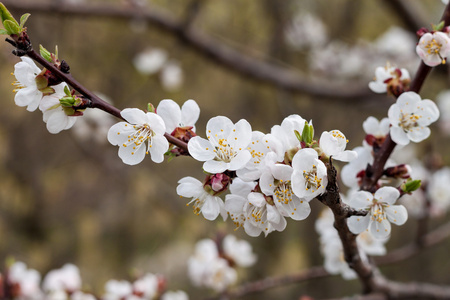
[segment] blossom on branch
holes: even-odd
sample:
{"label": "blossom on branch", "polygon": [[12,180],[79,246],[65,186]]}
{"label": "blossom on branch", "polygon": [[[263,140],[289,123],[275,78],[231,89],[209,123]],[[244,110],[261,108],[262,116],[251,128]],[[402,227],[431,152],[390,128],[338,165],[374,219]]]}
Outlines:
{"label": "blossom on branch", "polygon": [[234,124],[227,118],[220,115],[209,120],[207,124],[207,139],[196,136],[189,140],[188,147],[189,152],[193,158],[200,161],[204,161],[203,168],[206,172],[213,174],[223,172],[227,170],[237,170],[244,167],[250,159],[251,155],[247,147],[251,140],[252,136],[251,126],[247,121],[243,119]]}
{"label": "blossom on branch", "polygon": [[416,47],[416,51],[425,64],[431,67],[446,63],[446,59],[450,54],[450,39],[448,35],[443,32],[439,32],[429,33],[429,32],[422,35]]}
{"label": "blossom on branch", "polygon": [[410,80],[410,76],[408,71],[402,67],[402,69],[396,68],[388,64],[384,67],[377,67],[375,71],[375,77],[374,81],[369,82],[369,87],[373,92],[378,93],[387,93],[395,95],[401,94],[409,84]]}
{"label": "blossom on branch", "polygon": [[200,110],[199,106],[195,101],[191,99],[186,101],[181,108],[176,102],[170,99],[163,99],[159,104],[156,109],[156,114],[160,116],[164,121],[166,128],[166,132],[170,134],[178,127],[192,127],[192,129],[195,133],[195,124],[199,118]]}
{"label": "blossom on branch", "polygon": [[431,132],[428,126],[439,118],[439,111],[436,105],[432,101],[427,99],[423,100],[421,98],[416,92],[404,92],[397,100],[397,102],[390,107],[388,112],[388,116],[391,123],[390,134],[393,141],[400,145],[407,145],[411,141],[416,142],[420,142],[429,137]]}
{"label": "blossom on branch", "polygon": [[27,106],[27,111],[35,111],[39,106],[39,104],[43,96],[43,92],[39,90],[38,83],[35,78],[42,72],[36,65],[33,60],[27,57],[21,57],[22,61],[15,65],[15,70],[13,75],[16,77],[17,81],[12,84],[16,87],[13,91],[17,92],[15,96],[15,101],[16,105],[21,106]]}
{"label": "blossom on branch", "polygon": [[326,132],[326,131],[322,133],[319,141],[320,147],[327,156],[331,157],[336,160],[347,162],[351,161],[357,158],[357,152],[350,150],[345,150],[348,141],[345,136],[341,131],[337,130],[331,130],[333,131]]}
{"label": "blossom on branch", "polygon": [[348,226],[351,232],[355,234],[359,234],[365,230],[369,230],[376,239],[382,239],[387,237],[390,235],[391,227],[391,223],[398,225],[403,225],[406,221],[408,217],[407,211],[405,207],[401,205],[393,205],[399,197],[400,193],[396,188],[390,187],[382,187],[373,194],[366,191],[359,191],[354,193],[349,201],[349,205],[353,208],[359,210],[367,210],[367,216],[351,216],[348,220]]}
{"label": "blossom on branch", "polygon": [[129,108],[122,111],[121,116],[128,122],[120,122],[112,126],[108,133],[108,141],[113,145],[119,145],[119,150],[118,155],[125,164],[135,165],[141,162],[144,158],[146,154],[150,154],[152,160],[156,163],[161,163],[164,159],[164,155],[170,145],[164,135],[166,128],[163,119],[154,113],[149,112],[145,113],[144,111],[134,108]]}

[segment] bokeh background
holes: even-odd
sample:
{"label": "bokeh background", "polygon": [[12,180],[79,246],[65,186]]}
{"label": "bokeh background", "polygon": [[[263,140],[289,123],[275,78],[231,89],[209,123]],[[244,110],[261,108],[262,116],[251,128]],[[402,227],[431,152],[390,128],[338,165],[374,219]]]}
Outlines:
{"label": "bokeh background", "polygon": [[[294,112],[313,122],[317,138],[323,130],[339,129],[348,137],[350,148],[361,145],[364,134],[361,124],[370,115],[380,118],[385,117],[392,100],[383,95],[370,94],[365,85],[373,78],[375,66],[384,64],[387,59],[414,74],[419,58],[414,55],[414,45],[379,40],[393,25],[413,34],[410,27],[388,1],[368,0],[286,0],[244,1],[205,0],[197,2],[199,9],[189,26],[214,40],[260,60],[301,73],[313,83],[322,84],[325,90],[337,85],[340,90],[363,88],[363,96],[346,98],[322,97],[312,94],[288,91],[275,85],[261,82],[218,64],[177,37],[136,16],[130,20],[27,11],[33,14],[26,25],[35,48],[41,44],[51,51],[58,44],[60,58],[67,61],[75,78],[91,90],[107,96],[118,108],[135,107],[144,109],[148,103],[158,104],[160,100],[169,98],[180,104],[194,98],[202,109],[196,130],[202,136],[207,120],[216,115],[225,115],[235,122],[242,118],[248,119],[254,130],[267,131]],[[215,293],[209,290],[193,288],[187,277],[186,262],[198,240],[215,237],[219,233],[232,233],[251,242],[260,260],[255,266],[240,273],[240,282],[296,272],[322,263],[317,234],[314,229],[315,218],[324,206],[313,200],[311,217],[301,222],[289,221],[286,231],[273,233],[266,237],[250,238],[241,230],[234,231],[233,222],[209,221],[195,214],[175,192],[178,179],[190,175],[202,180],[201,164],[185,156],[157,165],[146,159],[137,166],[125,166],[118,157],[116,147],[109,145],[104,134],[81,128],[81,136],[73,129],[54,135],[47,132],[40,112],[31,113],[14,105],[12,87],[14,64],[20,60],[11,54],[12,47],[3,41],[0,45],[0,225],[0,262],[11,256],[44,273],[70,261],[80,267],[84,287],[101,295],[107,279],[132,279],[135,274],[150,272],[162,274],[169,279],[169,289],[184,289],[195,300]],[[388,277],[401,281],[424,281],[450,284],[449,242],[444,242],[407,261],[381,268]],[[344,281],[339,275],[277,288],[258,295],[249,295],[243,299],[296,299],[302,295],[317,297],[336,297],[360,293],[358,281]],[[146,75],[139,72],[132,63],[136,56],[149,48],[161,48],[172,59],[178,62],[183,74],[182,86],[169,90],[163,87],[159,73]],[[133,1],[97,0],[93,1],[66,1],[78,5],[100,3],[105,6],[137,6],[164,12],[181,22],[185,21],[193,2],[181,0],[153,0]],[[433,151],[441,154],[445,162],[450,162],[448,137],[434,125],[431,138],[415,149],[422,158]],[[435,69],[423,87],[422,98],[435,99],[437,94],[448,87],[447,67],[441,66]],[[418,10],[418,18],[428,24],[438,21],[445,6],[439,0],[419,1],[405,1]],[[417,223],[411,218],[404,227],[395,228],[387,249],[393,249],[414,240]],[[303,19],[306,15],[315,16],[308,31],[313,32],[312,38],[301,34],[287,41],[286,32],[296,17]],[[61,5],[65,1],[15,0],[20,3]],[[326,37],[312,48],[311,43],[322,38],[315,30],[321,23]],[[444,216],[430,223],[432,228],[446,221]],[[11,8],[16,17],[26,11]],[[294,40],[311,40],[304,45]]]}

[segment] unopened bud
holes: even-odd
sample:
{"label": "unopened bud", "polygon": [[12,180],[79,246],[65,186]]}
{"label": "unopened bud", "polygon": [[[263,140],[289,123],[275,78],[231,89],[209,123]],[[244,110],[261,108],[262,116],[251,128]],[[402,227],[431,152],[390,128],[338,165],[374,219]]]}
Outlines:
{"label": "unopened bud", "polygon": [[312,143],[314,135],[314,130],[313,126],[311,122],[309,123],[305,121],[305,123],[301,136],[301,141],[305,142],[306,145],[310,145]]}
{"label": "unopened bud", "polygon": [[404,178],[402,179],[410,178],[411,168],[409,165],[405,164],[401,164],[393,167],[390,167],[384,170],[384,175],[395,178]]}
{"label": "unopened bud", "polygon": [[214,195],[220,194],[222,192],[227,190],[230,183],[231,183],[231,179],[228,175],[221,173],[217,173],[219,174],[209,175],[205,180],[204,189],[211,194]]}

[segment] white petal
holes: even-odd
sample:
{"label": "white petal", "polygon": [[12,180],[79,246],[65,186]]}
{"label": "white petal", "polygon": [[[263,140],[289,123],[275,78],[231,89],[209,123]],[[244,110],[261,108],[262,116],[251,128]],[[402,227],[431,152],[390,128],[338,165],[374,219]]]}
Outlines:
{"label": "white petal", "polygon": [[143,124],[147,123],[147,119],[146,114],[145,112],[139,109],[135,108],[127,108],[121,111],[121,115],[128,123],[133,124]]}
{"label": "white petal", "polygon": [[227,195],[226,196],[225,205],[225,209],[229,212],[234,214],[238,214],[243,212],[243,208],[246,202],[247,204],[247,199],[237,195],[229,194]]}
{"label": "white petal", "polygon": [[402,225],[406,222],[408,218],[408,214],[406,208],[402,205],[391,205],[393,206],[386,207],[385,210],[388,220],[393,223],[397,225]]}
{"label": "white petal", "polygon": [[370,115],[363,123],[363,128],[366,134],[374,134],[378,131],[379,127],[379,122],[375,117],[371,116]]}
{"label": "white petal", "polygon": [[357,209],[364,209],[372,205],[373,201],[373,195],[370,193],[366,191],[359,191],[354,193],[349,201],[349,204],[352,208]]}
{"label": "white petal", "polygon": [[266,201],[262,193],[252,192],[248,195],[248,199],[249,203],[257,207],[261,207],[264,205],[266,205]]}
{"label": "white petal", "polygon": [[197,121],[199,117],[200,111],[200,109],[198,105],[194,100],[191,99],[186,101],[183,105],[181,109],[181,120],[185,127],[186,126],[194,126]]}
{"label": "white petal", "polygon": [[409,144],[410,140],[407,135],[403,130],[402,128],[392,126],[390,129],[390,134],[393,141],[399,145],[405,145]]}
{"label": "white petal", "polygon": [[48,131],[53,134],[56,134],[63,130],[66,126],[68,121],[67,116],[62,109],[58,108],[57,108],[48,113],[47,126]]}
{"label": "white petal", "polygon": [[409,140],[410,140],[417,143],[422,141],[426,139],[430,136],[431,132],[430,128],[428,127],[423,127],[421,128],[417,127],[419,128],[414,128],[406,134]]}
{"label": "white petal", "polygon": [[240,151],[234,158],[233,157],[229,164],[229,170],[237,170],[243,168],[244,168],[247,163],[251,158],[251,155],[249,151],[247,150],[242,150],[244,151]]}
{"label": "white petal", "polygon": [[271,167],[271,170],[274,178],[285,181],[291,180],[293,169],[291,166],[280,164],[276,164]]}
{"label": "white petal", "polygon": [[274,179],[270,172],[266,172],[262,173],[259,183],[261,190],[265,195],[270,196],[274,194],[274,191],[276,187],[274,183]]}
{"label": "white petal", "polygon": [[178,181],[179,185],[178,185],[176,190],[178,195],[189,198],[193,197],[197,198],[200,192],[203,190],[202,183],[198,180],[192,177],[188,176],[189,177],[185,177]]}
{"label": "white petal", "polygon": [[438,108],[434,102],[430,100],[426,99],[420,102],[417,106],[422,115],[422,117],[419,121],[420,126],[421,125],[425,125],[426,126],[436,121],[439,117],[440,113]]}
{"label": "white petal", "polygon": [[387,238],[390,234],[391,230],[391,226],[390,222],[386,219],[384,219],[380,222],[376,221],[371,222],[370,227],[370,231],[375,239],[383,239]]}
{"label": "white petal", "polygon": [[355,234],[358,234],[368,229],[369,224],[370,220],[370,215],[365,215],[367,216],[352,216],[348,218],[347,223],[348,226],[350,231]]}
{"label": "white petal", "polygon": [[188,145],[188,150],[190,155],[195,159],[199,161],[205,161],[214,159],[216,155],[215,155],[213,146],[211,145],[210,141],[209,141],[198,136],[196,136],[189,140]]}
{"label": "white petal", "polygon": [[24,106],[28,106],[27,109],[29,111],[35,111],[38,107],[42,98],[43,93],[36,89],[36,87],[29,86],[29,87],[24,88],[19,90],[16,94],[14,99],[16,104],[17,105],[22,107]]}
{"label": "white petal", "polygon": [[127,147],[120,146],[118,154],[119,156],[125,164],[131,165],[135,165],[141,162],[142,162],[145,157],[146,151],[145,145],[141,145],[143,146],[136,148],[138,149],[134,149],[131,146]]}
{"label": "white petal", "polygon": [[156,109],[156,113],[163,119],[166,126],[166,129],[168,133],[172,133],[175,128],[179,126],[179,124],[181,121],[181,112],[180,108],[178,104],[172,100],[168,99],[163,99],[159,104]]}
{"label": "white petal", "polygon": [[211,221],[216,219],[220,212],[220,206],[218,201],[223,201],[220,198],[212,196],[207,196],[204,204],[201,209],[202,214],[207,220],[211,220]]}
{"label": "white petal", "polygon": [[400,193],[396,188],[387,186],[379,189],[375,192],[374,197],[376,200],[390,204],[392,204],[396,202],[400,195]]}
{"label": "white petal", "polygon": [[210,119],[207,124],[206,128],[206,132],[207,136],[210,141],[216,141],[217,143],[218,139],[220,139],[224,138],[224,139],[228,138],[233,127],[233,124],[231,120],[226,117],[222,116],[218,116]]}
{"label": "white petal", "polygon": [[377,81],[370,81],[368,85],[370,89],[371,90],[375,93],[385,93],[387,90],[387,85],[385,83]]}
{"label": "white petal", "polygon": [[107,138],[109,142],[113,145],[121,145],[128,140],[127,134],[126,133],[124,134],[125,131],[127,127],[132,127],[125,122],[120,122],[115,124],[109,129]]}
{"label": "white petal", "polygon": [[333,159],[336,160],[345,162],[349,162],[357,158],[358,155],[357,152],[349,150],[346,150],[336,155],[332,156]]}
{"label": "white petal", "polygon": [[[152,143],[150,148],[149,149],[150,154],[152,161],[156,163],[160,163],[164,161],[164,154],[168,151],[169,145],[169,143],[165,137],[161,135],[154,135],[156,136],[152,137],[151,143]],[[143,144],[142,148],[145,147]]]}

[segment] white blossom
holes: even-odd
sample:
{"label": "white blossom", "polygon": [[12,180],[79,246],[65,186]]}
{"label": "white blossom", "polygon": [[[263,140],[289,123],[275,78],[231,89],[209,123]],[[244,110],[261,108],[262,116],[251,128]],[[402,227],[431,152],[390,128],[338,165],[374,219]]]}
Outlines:
{"label": "white blossom", "polygon": [[122,111],[121,116],[127,121],[117,123],[111,127],[108,133],[108,141],[113,145],[119,145],[119,150],[118,155],[125,164],[135,165],[141,162],[144,158],[146,154],[150,154],[152,161],[160,164],[164,159],[164,153],[168,150],[169,144],[167,140],[164,136],[165,130],[165,125],[163,119],[159,116],[150,112],[145,113],[144,111],[134,108],[127,108]]}
{"label": "white blossom", "polygon": [[309,13],[307,14],[297,14],[293,19],[288,25],[284,33],[286,42],[294,48],[300,50],[306,48],[315,48],[324,45],[328,38],[325,26],[321,20],[315,16]]}
{"label": "white blossom", "polygon": [[172,60],[172,61],[167,62],[162,68],[160,73],[160,77],[161,83],[164,89],[170,92],[171,91],[175,91],[179,89],[183,83],[183,71],[178,62]]}
{"label": "white blossom", "polygon": [[439,111],[436,105],[432,101],[427,99],[423,100],[421,98],[416,92],[405,92],[400,95],[396,103],[389,107],[388,116],[391,123],[390,134],[393,141],[400,145],[406,145],[411,141],[418,143],[429,137],[431,131],[428,126],[439,118]]}
{"label": "white blossom", "polygon": [[288,151],[300,147],[300,142],[295,134],[295,130],[301,134],[305,125],[306,120],[298,115],[290,115],[284,119],[280,125],[276,125],[271,128],[271,134],[278,139],[282,146],[281,151],[283,154]]}
{"label": "white blossom", "polygon": [[155,73],[159,71],[167,61],[168,55],[166,51],[162,49],[156,48],[152,48],[144,51],[140,53],[133,59],[133,63],[136,69],[141,73],[146,75],[150,75]]}
{"label": "white blossom", "polygon": [[48,292],[53,291],[60,291],[75,292],[81,288],[81,280],[80,273],[78,267],[72,264],[65,264],[62,268],[50,271],[45,277],[43,281],[43,290]]}
{"label": "white blossom", "polygon": [[357,152],[350,150],[345,150],[348,141],[345,136],[341,131],[337,130],[333,130],[328,132],[326,131],[322,133],[319,141],[320,147],[327,156],[332,156],[333,159],[336,160],[347,162],[351,161],[357,158]]}
{"label": "white blossom", "polygon": [[382,239],[387,237],[390,235],[391,227],[391,222],[397,225],[402,225],[406,222],[408,215],[405,207],[401,205],[393,205],[399,197],[400,193],[396,188],[390,187],[382,187],[373,194],[366,191],[359,191],[355,193],[349,201],[349,205],[355,209],[366,210],[368,215],[364,216],[351,216],[348,220],[348,226],[351,232],[355,234],[359,234],[365,230],[369,230],[376,239]]}
{"label": "white blossom", "polygon": [[104,300],[117,300],[128,299],[127,297],[132,295],[133,289],[131,283],[127,281],[123,280],[119,281],[114,279],[106,282],[105,287],[105,293],[102,298]]}
{"label": "white blossom", "polygon": [[181,108],[176,102],[170,99],[163,99],[159,104],[156,109],[156,113],[163,119],[166,127],[166,132],[170,134],[178,127],[192,126],[194,128],[192,129],[195,133],[195,124],[199,118],[200,110],[199,106],[194,100],[190,99],[185,102]]}
{"label": "white blossom", "polygon": [[33,111],[37,109],[42,98],[43,94],[38,88],[36,82],[36,76],[40,74],[41,70],[37,67],[33,60],[27,57],[21,56],[22,61],[16,64],[14,74],[17,80],[13,84],[15,87],[14,91],[17,92],[15,96],[15,101],[16,105],[21,106],[27,106],[27,111]]}
{"label": "white blossom", "polygon": [[177,194],[183,197],[192,198],[192,200],[188,204],[194,203],[193,204],[194,213],[198,215],[201,213],[208,220],[215,220],[220,213],[225,220],[226,214],[223,201],[220,197],[212,195],[205,190],[202,183],[198,180],[192,177],[188,176],[183,178],[178,181]]}
{"label": "white blossom", "polygon": [[390,123],[388,118],[383,118],[382,120],[378,121],[379,120],[372,116],[369,116],[363,123],[363,128],[366,134],[368,135],[372,135],[376,138],[380,138],[384,137],[389,133]]}
{"label": "white blossom", "polygon": [[436,32],[432,33],[425,33],[420,39],[416,47],[416,52],[426,65],[433,67],[441,64],[445,64],[447,56],[450,54],[450,39],[448,35],[442,32]]}
{"label": "white blossom", "polygon": [[440,128],[447,136],[450,135],[450,90],[446,90],[441,92],[437,95],[436,99],[441,115],[439,121],[439,126]]}
{"label": "white blossom", "polygon": [[28,269],[25,263],[21,262],[15,262],[9,267],[8,276],[8,280],[9,284],[14,284],[19,287],[18,292],[17,299],[28,300],[35,300],[42,299],[42,292],[40,286],[41,276],[39,272],[33,269]]}
{"label": "white blossom", "polygon": [[293,172],[291,181],[292,189],[296,196],[307,201],[311,200],[317,196],[324,193],[328,182],[327,175],[327,169],[323,162],[319,160],[317,152],[313,149],[309,148],[305,148],[298,151],[295,155],[292,162]]}
{"label": "white blossom", "polygon": [[252,252],[252,248],[250,243],[244,240],[238,240],[235,236],[231,235],[227,235],[223,240],[222,245],[223,243],[223,248],[224,254],[240,267],[248,267],[253,265],[257,261],[257,256]]}
{"label": "white blossom", "polygon": [[369,83],[369,87],[373,92],[378,93],[386,93],[388,90],[388,83],[393,80],[403,81],[411,79],[409,73],[405,68],[400,69],[393,67],[388,64],[384,67],[377,67],[375,71],[375,80],[370,82]]}
{"label": "white blossom", "polygon": [[427,190],[427,194],[431,201],[431,212],[435,215],[443,215],[450,207],[450,167],[444,167],[433,173],[429,179]]}
{"label": "white blossom", "polygon": [[208,120],[206,131],[207,139],[196,136],[189,140],[188,147],[189,152],[193,158],[200,161],[204,161],[203,168],[206,172],[214,174],[223,172],[226,170],[237,170],[245,166],[250,159],[251,155],[247,148],[252,136],[251,126],[247,121],[243,119],[234,124],[227,118],[222,116],[218,116]]}
{"label": "white blossom", "polygon": [[161,297],[161,300],[189,300],[189,298],[186,292],[179,290],[175,291],[168,291],[164,293]]}
{"label": "white blossom", "polygon": [[133,284],[133,292],[139,294],[141,298],[148,299],[152,299],[157,295],[158,291],[158,283],[159,281],[157,276],[153,274],[149,273],[147,273],[147,274],[140,278],[136,280]]}
{"label": "white blossom", "polygon": [[39,105],[39,109],[43,112],[43,119],[49,132],[53,134],[56,134],[64,130],[70,129],[73,126],[77,119],[77,117],[73,116],[68,116],[65,111],[60,102],[60,99],[66,96],[64,90],[67,85],[66,83],[62,83],[53,87],[55,92],[53,94],[43,97]]}

